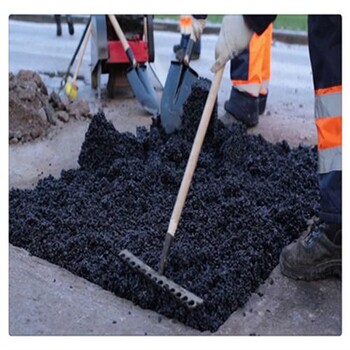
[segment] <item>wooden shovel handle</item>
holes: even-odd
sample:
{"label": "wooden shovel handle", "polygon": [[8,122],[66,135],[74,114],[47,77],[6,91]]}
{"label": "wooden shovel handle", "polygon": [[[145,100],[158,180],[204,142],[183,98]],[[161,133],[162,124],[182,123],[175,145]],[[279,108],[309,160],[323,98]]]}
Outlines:
{"label": "wooden shovel handle", "polygon": [[87,46],[91,32],[92,27],[92,23],[90,21],[90,23],[84,37],[82,45],[82,50],[73,76],[73,83],[75,83],[77,79],[78,73],[80,69]]}
{"label": "wooden shovel handle", "polygon": [[120,41],[124,49],[124,50],[128,57],[131,64],[135,67],[137,63],[135,58],[131,50],[128,42],[116,18],[114,15],[108,15],[108,17]]}
{"label": "wooden shovel handle", "polygon": [[192,32],[190,36],[190,38],[188,42],[185,54],[183,61],[188,67],[191,58],[194,46],[196,42],[196,38],[193,32]]}
{"label": "wooden shovel handle", "polygon": [[197,132],[195,138],[187,164],[186,169],[181,184],[177,197],[168,228],[168,234],[175,236],[175,234],[178,224],[184,205],[198,160],[201,149],[206,133],[212,112],[214,107],[224,71],[224,67],[217,71],[216,73],[208,95]]}

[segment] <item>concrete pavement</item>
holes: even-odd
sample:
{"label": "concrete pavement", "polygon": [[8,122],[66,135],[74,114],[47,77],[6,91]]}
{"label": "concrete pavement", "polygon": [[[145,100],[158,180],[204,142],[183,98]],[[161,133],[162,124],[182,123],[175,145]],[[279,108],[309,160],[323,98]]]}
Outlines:
{"label": "concrete pavement", "polygon": [[[174,335],[210,335],[210,332],[200,332],[149,310],[142,309],[127,300],[119,298],[97,286],[61,268],[41,259],[31,256],[23,249],[10,246],[10,276],[9,303],[10,313],[9,334],[14,335],[151,335],[155,336]],[[279,336],[312,335],[341,335],[341,291],[338,280],[332,279],[314,282],[293,281],[281,275],[277,266],[264,284],[260,286],[243,308],[238,309],[213,335],[231,336],[236,335],[246,336],[253,335]]]}

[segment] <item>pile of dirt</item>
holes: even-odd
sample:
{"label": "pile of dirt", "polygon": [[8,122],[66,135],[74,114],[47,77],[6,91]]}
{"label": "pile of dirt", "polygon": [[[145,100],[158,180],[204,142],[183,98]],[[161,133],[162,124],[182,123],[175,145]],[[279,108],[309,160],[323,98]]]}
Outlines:
{"label": "pile of dirt", "polygon": [[9,143],[27,142],[47,135],[49,128],[53,125],[68,122],[70,118],[91,117],[88,103],[80,99],[72,102],[68,100],[63,101],[55,91],[49,93],[39,74],[33,71],[25,70],[20,70],[17,75],[9,74]]}
{"label": "pile of dirt", "polygon": [[217,118],[216,109],[212,118],[177,232],[171,247],[166,273],[167,277],[204,299],[204,304],[193,310],[188,309],[172,296],[132,270],[117,258],[121,249],[127,249],[157,271],[165,235],[209,87],[208,81],[202,79],[193,88],[192,94],[184,107],[183,129],[168,136],[157,123],[148,130],[139,128],[136,135],[118,132],[102,113],[94,117],[86,134],[79,159],[80,168],[63,172],[58,180],[51,176],[40,181],[34,190],[11,189],[9,204],[10,242],[37,256],[63,267],[144,308],[151,309],[197,329],[215,331],[239,307],[245,304],[251,295],[276,267],[281,249],[307,228],[307,221],[318,212],[319,193],[317,183],[317,156],[316,149],[302,146],[291,149],[286,142],[271,144],[259,136],[248,135],[244,127],[237,124],[228,129]]}

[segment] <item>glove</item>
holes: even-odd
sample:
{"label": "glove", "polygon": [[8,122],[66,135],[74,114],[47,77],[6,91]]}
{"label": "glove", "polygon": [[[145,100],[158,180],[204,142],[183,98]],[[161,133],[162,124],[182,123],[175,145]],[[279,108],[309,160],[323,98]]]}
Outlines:
{"label": "glove", "polygon": [[198,19],[193,16],[192,17],[192,32],[197,42],[200,39],[201,35],[202,34],[206,24],[206,19]]}
{"label": "glove", "polygon": [[215,57],[216,61],[210,70],[215,73],[224,66],[226,62],[238,55],[245,49],[249,46],[249,44],[253,31],[249,29],[245,23],[244,19],[242,15],[225,15],[223,19],[218,39],[216,44],[215,51]]}

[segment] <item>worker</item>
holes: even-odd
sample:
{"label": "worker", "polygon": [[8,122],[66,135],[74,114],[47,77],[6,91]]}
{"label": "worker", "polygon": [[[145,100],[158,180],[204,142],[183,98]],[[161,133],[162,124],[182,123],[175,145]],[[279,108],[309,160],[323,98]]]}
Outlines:
{"label": "worker", "polygon": [[[62,30],[61,19],[62,15],[54,15],[56,26],[56,34],[57,36],[61,36],[62,34]],[[68,30],[70,35],[74,35],[74,27],[73,20],[71,15],[66,15],[66,19],[68,26]]]}
{"label": "worker", "polygon": [[248,127],[253,127],[258,124],[259,116],[264,113],[266,106],[270,76],[271,47],[272,43],[272,22],[261,35],[254,33],[249,43],[248,48],[244,50],[230,61],[230,76],[232,85],[230,97],[224,106],[225,110],[236,119],[241,121]]}
{"label": "worker", "polygon": [[[192,16],[188,15],[181,15],[179,21],[179,27],[181,35],[180,44],[174,45],[173,47],[173,51],[175,54],[177,60],[182,61],[185,55],[186,50],[189,40],[192,28]],[[195,43],[193,47],[193,51],[191,56],[191,60],[197,60],[200,58],[201,46],[201,39],[199,38]]]}
{"label": "worker", "polygon": [[[342,187],[342,104],[341,56],[342,52],[341,15],[308,15],[308,29],[309,49],[313,78],[315,98],[315,121],[318,139],[318,176],[320,191],[320,224],[311,230],[309,234],[284,247],[280,255],[280,267],[283,274],[293,279],[312,280],[321,279],[331,276],[341,276],[342,216],[342,201],[341,197]],[[249,47],[250,42],[255,35],[261,35],[277,16],[270,15],[245,15],[243,16],[224,16],[215,50],[215,63],[211,69],[214,73],[223,68],[227,61],[237,56]],[[200,37],[205,25],[205,20],[194,17],[192,30],[196,37]]]}

